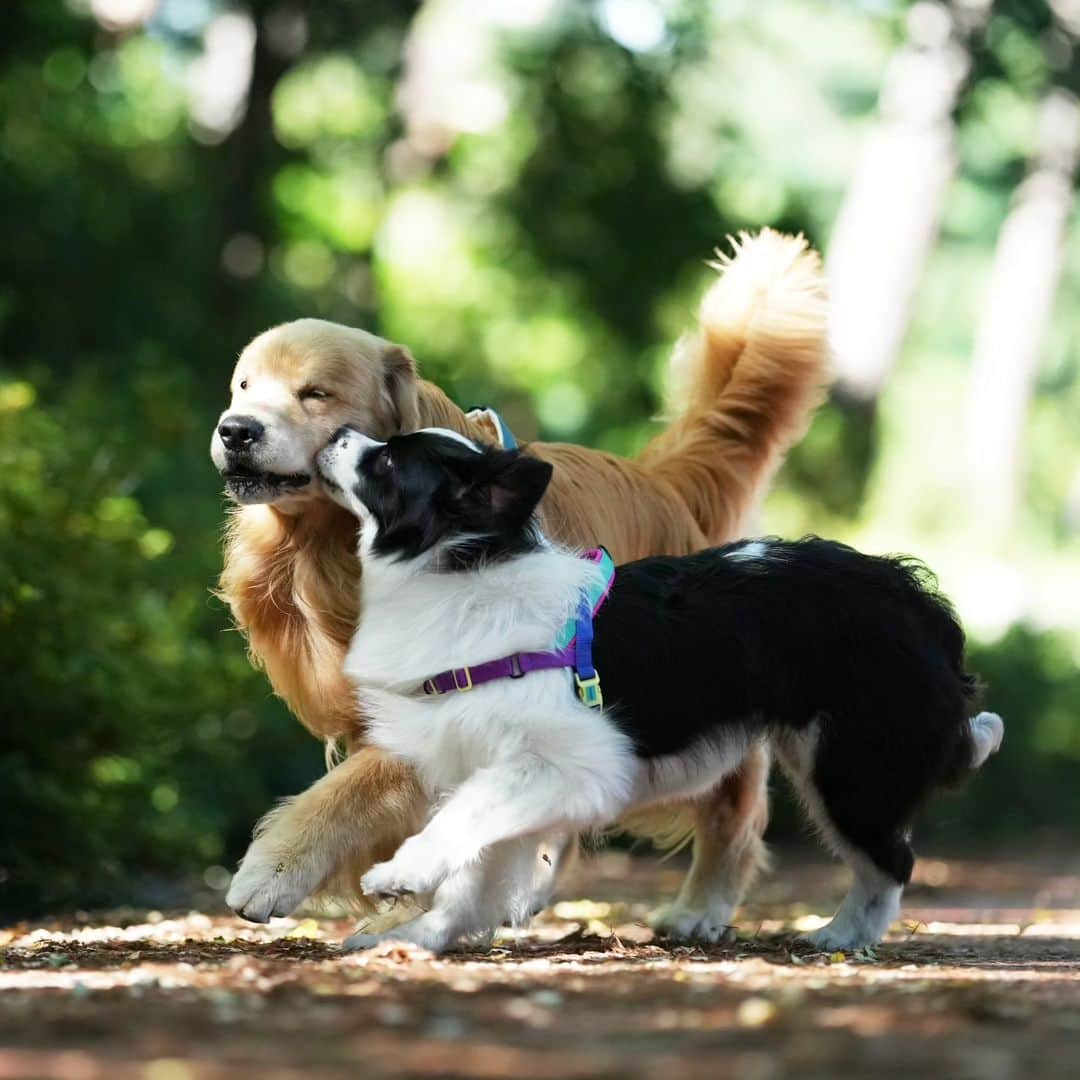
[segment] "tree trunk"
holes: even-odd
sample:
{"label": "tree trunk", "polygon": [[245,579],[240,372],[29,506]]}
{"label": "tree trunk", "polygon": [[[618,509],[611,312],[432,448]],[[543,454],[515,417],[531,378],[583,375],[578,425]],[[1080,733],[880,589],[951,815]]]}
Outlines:
{"label": "tree trunk", "polygon": [[864,149],[838,217],[829,247],[827,264],[831,299],[831,334],[839,396],[871,407],[893,371],[909,322],[911,304],[925,261],[937,235],[944,197],[955,168],[953,111],[970,69],[969,43],[989,18],[990,0],[955,0],[947,4],[921,0],[912,7],[908,19],[909,41],[887,67],[879,104],[880,120]]}
{"label": "tree trunk", "polygon": [[1022,439],[1062,263],[1066,227],[1073,196],[1073,179],[1080,150],[1080,110],[1073,94],[1061,89],[1052,91],[1043,103],[1040,119],[1040,146],[999,233],[988,289],[977,330],[967,406],[966,435],[971,499],[978,522],[993,536],[1003,537],[1012,523],[1021,494]]}

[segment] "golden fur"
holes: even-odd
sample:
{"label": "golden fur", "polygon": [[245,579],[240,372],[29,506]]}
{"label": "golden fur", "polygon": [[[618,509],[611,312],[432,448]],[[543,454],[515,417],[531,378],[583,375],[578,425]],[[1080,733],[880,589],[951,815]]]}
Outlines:
{"label": "golden fur", "polygon": [[[681,554],[737,537],[786,450],[804,432],[825,378],[825,301],[818,257],[800,239],[767,232],[742,238],[702,303],[697,330],[677,345],[673,365],[673,419],[635,461],[573,445],[533,443],[525,449],[556,466],[542,509],[546,529],[557,540],[583,547],[603,543],[618,562],[658,553]],[[220,590],[276,691],[314,735],[346,745],[351,755],[308,790],[280,807],[260,827],[255,844],[271,845],[283,864],[311,863],[311,888],[355,895],[359,876],[420,826],[427,805],[411,771],[365,745],[356,696],[342,675],[343,657],[358,617],[359,571],[353,518],[316,491],[276,503],[240,506],[230,514]],[[406,351],[372,335],[316,320],[298,320],[256,337],[240,357],[233,382],[234,408],[242,408],[244,379],[249,387],[272,381],[290,393],[281,398],[282,423],[301,429],[311,456],[343,422],[376,436],[433,425],[491,438],[486,421],[473,422],[434,385],[418,378]],[[709,827],[702,827],[703,814],[661,814],[635,820],[635,831],[670,841],[685,837],[692,816],[698,817],[698,856],[704,863],[720,858],[708,846],[726,843],[739,866],[736,873],[746,880],[763,859],[760,837],[767,817],[764,755],[707,799]],[[331,385],[333,399],[309,404],[283,404],[306,384]]]}

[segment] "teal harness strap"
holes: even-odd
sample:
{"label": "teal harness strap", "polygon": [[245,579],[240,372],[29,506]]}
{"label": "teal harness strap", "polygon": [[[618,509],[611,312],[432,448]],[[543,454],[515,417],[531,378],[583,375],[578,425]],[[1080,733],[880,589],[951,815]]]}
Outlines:
{"label": "teal harness strap", "polygon": [[583,557],[598,564],[601,570],[600,577],[583,590],[578,614],[565,622],[554,643],[554,649],[563,649],[572,643],[577,635],[581,613],[585,612],[590,619],[604,602],[611,587],[615,574],[615,567],[613,559],[606,549],[600,548],[588,553]]}
{"label": "teal harness strap", "polygon": [[592,649],[594,637],[593,619],[608,596],[615,577],[615,563],[605,548],[597,548],[583,557],[596,563],[601,571],[601,576],[581,592],[577,613],[565,623],[556,641],[556,651],[572,652],[575,685],[578,696],[583,703],[592,708],[601,708],[603,703],[599,674],[593,664]]}
{"label": "teal harness strap", "polygon": [[495,425],[502,449],[517,449],[519,445],[510,428],[496,410],[488,406],[476,406],[466,414],[467,419],[474,420],[486,419]]}
{"label": "teal harness strap", "polygon": [[518,444],[511,430],[497,411],[491,408],[491,412],[499,428],[501,441],[504,449],[516,449]]}

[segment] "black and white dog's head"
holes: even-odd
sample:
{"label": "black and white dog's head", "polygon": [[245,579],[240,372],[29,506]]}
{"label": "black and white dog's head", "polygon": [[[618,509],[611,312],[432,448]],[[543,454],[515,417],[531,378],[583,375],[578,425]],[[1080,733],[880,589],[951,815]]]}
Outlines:
{"label": "black and white dog's head", "polygon": [[476,443],[450,430],[432,428],[378,442],[347,426],[339,430],[316,458],[317,469],[332,497],[362,520],[362,550],[399,561],[428,557],[440,569],[464,569],[484,561],[494,561],[535,549],[542,540],[532,516],[551,479],[553,466],[515,450],[508,451]]}

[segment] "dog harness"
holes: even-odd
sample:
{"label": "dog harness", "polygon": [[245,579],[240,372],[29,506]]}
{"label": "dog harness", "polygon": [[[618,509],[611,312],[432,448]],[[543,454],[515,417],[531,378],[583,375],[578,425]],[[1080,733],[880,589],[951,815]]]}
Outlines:
{"label": "dog harness", "polygon": [[576,614],[567,620],[557,637],[553,651],[539,652],[521,652],[477,665],[444,671],[424,681],[422,688],[427,695],[435,695],[470,691],[477,685],[503,678],[520,678],[533,671],[572,667],[577,695],[584,704],[592,708],[602,708],[603,701],[598,674],[593,664],[592,649],[594,634],[593,619],[605,601],[614,582],[615,570],[613,559],[603,547],[584,553],[582,558],[597,564],[601,570],[600,578],[582,589]]}
{"label": "dog harness", "polygon": [[496,429],[500,447],[508,450],[517,449],[519,445],[509,426],[494,408],[483,406],[476,406],[466,414],[468,419],[477,420],[483,415],[490,420]]}
{"label": "dog harness", "polygon": [[516,449],[518,445],[517,441],[511,430],[502,418],[500,413],[493,409],[489,409],[492,415],[498,428],[503,449]]}

